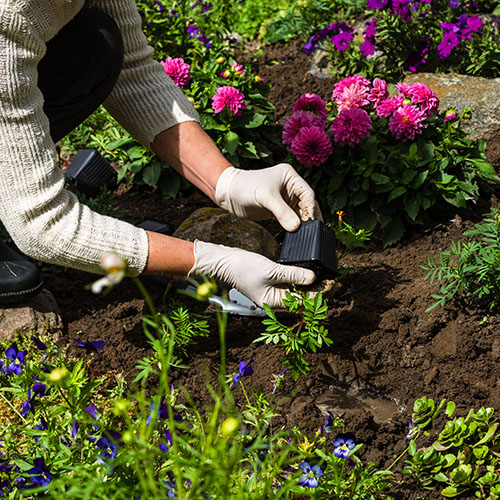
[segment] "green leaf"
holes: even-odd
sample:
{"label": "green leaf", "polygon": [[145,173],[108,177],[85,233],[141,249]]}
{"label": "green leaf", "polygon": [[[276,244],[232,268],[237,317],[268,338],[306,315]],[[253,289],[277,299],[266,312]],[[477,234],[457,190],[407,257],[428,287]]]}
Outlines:
{"label": "green leaf", "polygon": [[161,190],[165,195],[170,197],[175,198],[179,192],[181,187],[181,178],[175,171],[169,170],[163,173],[160,178],[159,185]]}
{"label": "green leaf", "polygon": [[449,401],[446,408],[445,413],[447,417],[451,418],[455,410],[456,405],[455,404],[454,402],[450,401]]}
{"label": "green leaf", "polygon": [[203,114],[200,114],[200,122],[204,130],[216,130],[225,131],[227,128],[227,126],[216,121],[211,115],[205,113],[201,113]]}
{"label": "green leaf", "polygon": [[455,497],[459,495],[464,491],[463,488],[459,489],[449,486],[442,490],[441,494],[446,497]]}
{"label": "green leaf", "polygon": [[143,181],[148,185],[153,187],[157,185],[162,169],[161,164],[157,162],[153,162],[153,163],[146,167],[143,172]]}
{"label": "green leaf", "polygon": [[267,116],[263,114],[257,113],[255,113],[252,118],[248,123],[245,128],[256,128],[261,126],[266,120]]}
{"label": "green leaf", "polygon": [[382,235],[383,242],[384,248],[393,244],[399,241],[402,237],[405,231],[405,228],[401,220],[397,217],[388,227],[384,228]]}
{"label": "green leaf", "polygon": [[488,179],[496,181],[496,182],[500,182],[500,178],[497,174],[493,166],[485,160],[481,159],[468,159],[469,163],[470,162],[478,169],[482,176]]}
{"label": "green leaf", "polygon": [[239,136],[234,132],[230,131],[225,134],[223,141],[223,145],[226,150],[231,154],[234,154],[239,144]]}
{"label": "green leaf", "polygon": [[407,189],[403,186],[397,186],[397,187],[393,189],[389,195],[388,200],[386,201],[390,202],[394,199],[406,193]]}
{"label": "green leaf", "polygon": [[387,184],[391,182],[389,177],[385,175],[376,172],[372,174],[371,178],[375,184],[380,185],[382,185]]}
{"label": "green leaf", "polygon": [[411,198],[407,200],[405,206],[405,210],[411,220],[414,221],[416,218],[418,214],[419,210],[419,204],[416,198],[415,197],[411,197]]}
{"label": "green leaf", "polygon": [[478,446],[484,444],[491,439],[494,435],[496,431],[499,424],[500,423],[496,422],[492,424],[489,427],[487,432],[483,437],[475,446]]}

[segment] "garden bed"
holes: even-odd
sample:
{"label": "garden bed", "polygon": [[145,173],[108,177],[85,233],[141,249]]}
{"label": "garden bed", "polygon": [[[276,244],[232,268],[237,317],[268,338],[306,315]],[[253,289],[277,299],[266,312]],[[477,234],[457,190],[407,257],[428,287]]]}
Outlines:
{"label": "garden bed", "polygon": [[[426,272],[421,269],[430,254],[437,256],[492,208],[499,205],[494,193],[490,199],[482,200],[473,221],[462,220],[458,217],[428,232],[414,232],[394,246],[384,249],[376,244],[368,250],[351,254],[341,263],[352,268],[339,294],[329,301],[329,314],[325,324],[333,341],[332,346],[307,357],[311,370],[296,383],[287,375],[280,393],[296,395],[282,403],[275,426],[297,426],[313,433],[323,422],[326,408],[344,417],[347,427],[364,446],[357,455],[387,467],[403,449],[414,400],[424,395],[438,401],[443,397],[457,404],[457,415],[486,405],[500,410],[498,361],[500,357],[499,316],[477,306],[465,303],[455,303],[426,312],[438,287],[424,280]],[[75,338],[106,341],[106,347],[97,354],[92,366],[96,374],[114,370],[130,381],[136,376],[136,363],[150,352],[141,324],[145,306],[141,294],[130,281],[124,282],[105,297],[94,295],[84,287],[95,278],[91,275],[70,270],[47,275],[47,287],[54,295],[61,309],[65,327],[63,341],[72,348]],[[277,125],[282,124],[296,98],[303,92],[314,92],[326,99],[330,97],[333,83],[326,79],[317,79],[307,73],[309,61],[301,49],[301,40],[288,44],[265,47],[263,55],[257,57],[258,73],[273,86],[269,98],[275,104]],[[273,382],[272,375],[282,371],[280,350],[275,346],[252,343],[264,330],[261,319],[231,316],[227,325],[228,372],[237,371],[239,362],[253,360],[253,385],[271,390]],[[116,203],[134,224],[147,217],[163,218],[176,226],[197,208],[212,205],[209,200],[194,190],[175,200],[163,198],[159,192],[134,188],[130,193],[123,189],[116,193]],[[174,370],[173,381],[176,386],[184,386],[197,402],[210,405],[211,399],[205,388],[206,380],[215,378],[219,365],[219,341],[214,318],[211,335],[195,345],[188,360],[190,370]],[[145,282],[156,303],[161,306],[163,289]],[[283,234],[276,222],[264,223],[281,243]],[[204,311],[202,305],[183,298],[184,304],[198,312]],[[401,498],[422,498],[422,490],[417,494],[402,490]],[[275,162],[283,160],[283,151],[277,151]]]}

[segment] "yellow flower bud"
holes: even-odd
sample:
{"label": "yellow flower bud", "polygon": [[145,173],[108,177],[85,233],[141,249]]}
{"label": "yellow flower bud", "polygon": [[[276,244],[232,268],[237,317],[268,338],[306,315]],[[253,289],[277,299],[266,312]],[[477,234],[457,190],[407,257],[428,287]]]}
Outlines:
{"label": "yellow flower bud", "polygon": [[133,440],[133,436],[132,432],[128,431],[123,432],[122,436],[121,437],[122,441],[126,444],[130,444]]}
{"label": "yellow flower bud", "polygon": [[49,375],[48,380],[51,385],[63,385],[63,384],[70,375],[70,374],[66,367],[59,367],[52,370]]}
{"label": "yellow flower bud", "polygon": [[220,57],[216,59],[216,62],[219,64],[221,64],[225,62],[226,60],[226,58],[222,56],[220,56]]}
{"label": "yellow flower bud", "polygon": [[236,418],[232,417],[230,417],[225,420],[222,423],[220,428],[223,435],[228,436],[228,437],[232,436],[238,431],[239,427],[239,422]]}
{"label": "yellow flower bud", "polygon": [[207,299],[212,296],[215,292],[216,290],[216,286],[212,283],[208,282],[204,282],[199,285],[197,289],[197,295],[203,299]]}
{"label": "yellow flower bud", "polygon": [[131,402],[126,399],[115,400],[113,412],[117,415],[125,415],[130,407],[130,403]]}

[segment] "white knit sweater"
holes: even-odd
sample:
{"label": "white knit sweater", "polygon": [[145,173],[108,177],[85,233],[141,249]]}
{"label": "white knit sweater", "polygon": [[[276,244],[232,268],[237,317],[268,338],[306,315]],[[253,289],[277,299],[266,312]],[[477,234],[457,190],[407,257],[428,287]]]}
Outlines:
{"label": "white knit sweater", "polygon": [[[141,273],[147,263],[148,243],[145,231],[125,222],[97,214],[78,202],[74,194],[65,189],[63,173],[57,165],[55,147],[49,133],[49,122],[43,111],[43,97],[37,86],[37,64],[45,54],[47,42],[82,9],[84,0],[0,0],[0,219],[21,251],[35,259],[93,272],[101,272],[99,266],[100,257],[103,252],[114,252],[125,258],[132,273]],[[108,13],[117,22],[123,37],[125,51],[124,68],[111,95],[104,104],[109,112],[138,140],[148,148],[158,133],[176,124],[186,121],[198,121],[198,115],[182,92],[165,73],[161,65],[151,59],[153,50],[147,46],[134,0],[99,0],[92,6]],[[64,60],[60,69],[64,72]]]}

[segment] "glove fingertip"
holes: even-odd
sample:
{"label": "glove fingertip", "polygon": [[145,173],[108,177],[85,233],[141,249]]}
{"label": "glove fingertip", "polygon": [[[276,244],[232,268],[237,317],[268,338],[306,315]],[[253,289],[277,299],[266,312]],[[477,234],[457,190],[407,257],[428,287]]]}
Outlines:
{"label": "glove fingertip", "polygon": [[303,278],[302,282],[298,284],[305,285],[309,285],[313,284],[316,280],[316,275],[312,270],[304,269]]}

